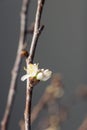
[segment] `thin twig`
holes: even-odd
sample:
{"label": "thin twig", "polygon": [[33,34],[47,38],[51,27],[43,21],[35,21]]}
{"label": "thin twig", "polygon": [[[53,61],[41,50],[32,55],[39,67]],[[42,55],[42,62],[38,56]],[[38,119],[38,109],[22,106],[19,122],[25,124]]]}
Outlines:
{"label": "thin twig", "polygon": [[30,118],[31,114],[30,116],[31,110],[31,105],[32,95],[33,87],[34,86],[30,85],[29,80],[27,80],[27,86],[26,93],[27,97],[26,98],[26,106],[24,115],[25,117],[25,130],[31,130],[31,124],[30,126],[31,120],[31,116]]}
{"label": "thin twig", "polygon": [[1,122],[1,130],[6,130],[8,125],[9,119],[9,118],[11,114],[12,107],[15,96],[16,89],[17,85],[17,80],[18,76],[21,63],[22,58],[21,57],[21,51],[24,49],[25,45],[25,41],[26,37],[25,33],[27,24],[27,14],[28,10],[29,0],[23,0],[23,3],[21,11],[21,18],[20,33],[19,43],[18,47],[17,54],[14,65],[12,71],[11,75],[12,79],[11,77],[10,87],[8,95],[7,104],[5,110],[5,112],[3,118]]}
{"label": "thin twig", "polygon": [[[55,74],[55,76],[54,74],[50,85],[47,87],[46,88],[43,94],[40,98],[39,102],[35,105],[31,113],[31,124],[33,124],[33,123],[36,119],[38,116],[40,112],[41,110],[42,112],[42,108],[43,109],[45,105],[49,105],[47,106],[50,107],[50,113],[52,114],[56,114],[57,116],[59,114],[58,111],[57,107],[58,109],[58,107],[56,103],[56,101],[58,97],[57,97],[59,93],[60,92],[58,91],[63,88],[63,85],[62,80],[60,75]],[[64,119],[65,119],[66,115],[64,112],[65,112],[63,108],[60,112],[62,113],[63,111],[63,116],[62,115],[61,113],[59,116],[60,116],[60,120],[62,123]],[[24,123],[24,121],[22,121],[22,126]],[[60,89],[58,89],[59,87]],[[56,94],[56,98],[55,96]],[[28,84],[29,86],[29,83]],[[55,105],[52,105],[53,104]],[[64,116],[64,118],[63,117]]]}
{"label": "thin twig", "polygon": [[42,12],[45,0],[38,0],[38,4],[37,9],[35,21],[34,30],[33,36],[30,49],[29,51],[29,55],[27,63],[28,61],[28,63],[33,62],[34,57],[37,43],[39,36],[42,31],[44,27],[45,26],[41,26],[40,28],[40,24]]}
{"label": "thin twig", "polygon": [[[43,27],[40,27],[40,24],[42,12],[45,0],[38,0],[38,2],[36,14],[35,23],[34,27],[34,31],[32,39],[31,46],[29,52],[29,56],[26,61],[27,67],[28,65],[28,64],[33,62],[34,57],[37,43],[39,36],[43,29]],[[27,79],[26,94],[26,98],[25,111],[24,115],[25,121],[25,130],[31,130],[31,106],[32,94],[32,90],[33,86],[31,84],[29,79]]]}

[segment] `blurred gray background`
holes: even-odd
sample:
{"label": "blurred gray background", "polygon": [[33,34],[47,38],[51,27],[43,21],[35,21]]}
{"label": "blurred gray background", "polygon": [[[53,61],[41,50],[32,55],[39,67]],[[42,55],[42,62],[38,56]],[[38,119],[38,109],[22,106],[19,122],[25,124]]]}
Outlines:
{"label": "blurred gray background", "polygon": [[[69,112],[69,116],[68,118],[63,125],[62,124],[61,130],[77,130],[77,129],[87,114],[87,102],[83,100],[80,100],[73,104],[71,102],[74,96],[75,91],[78,86],[82,84],[87,84],[87,50],[86,52],[87,46],[86,44],[87,40],[87,35],[86,37],[87,31],[87,1],[85,0],[46,0],[43,13],[42,20],[42,24],[44,24],[45,28],[40,37],[37,48],[35,58],[35,63],[39,63],[41,68],[48,68],[52,70],[54,74],[55,73],[57,72],[62,74],[65,91],[65,93],[62,100],[62,103],[67,105],[70,109]],[[10,73],[13,66],[16,54],[17,47],[19,39],[20,27],[20,12],[21,8],[22,0],[0,0],[0,120],[2,119],[5,108],[7,96],[8,94],[9,86],[11,75]],[[20,80],[21,76],[26,72],[23,71],[23,67],[25,63],[23,60],[23,64],[21,68],[21,72],[19,78],[19,79],[16,96],[10,120],[9,130],[19,130],[18,122],[23,116],[25,100],[25,82],[21,82]],[[50,82],[50,80],[46,82],[42,82],[36,87],[35,87],[33,95],[33,106],[37,103],[41,96],[45,88]],[[29,24],[33,21],[34,21],[36,5],[36,0],[30,0],[32,1],[29,14],[30,18],[29,20]],[[39,117],[36,122],[31,129],[35,130],[35,128],[40,119],[43,114],[43,111],[42,113]],[[28,40],[30,45],[31,38],[31,36],[30,35]]]}

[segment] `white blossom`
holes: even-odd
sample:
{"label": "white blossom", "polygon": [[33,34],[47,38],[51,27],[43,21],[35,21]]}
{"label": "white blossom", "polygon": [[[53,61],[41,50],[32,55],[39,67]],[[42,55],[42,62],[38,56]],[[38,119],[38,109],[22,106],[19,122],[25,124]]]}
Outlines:
{"label": "white blossom", "polygon": [[36,78],[38,80],[44,81],[48,80],[51,76],[52,75],[52,71],[48,70],[50,69],[43,70],[45,69],[38,69],[38,64],[30,64],[26,67],[28,68],[24,70],[28,73],[24,75],[21,77],[22,82],[23,81],[31,77],[34,78]]}

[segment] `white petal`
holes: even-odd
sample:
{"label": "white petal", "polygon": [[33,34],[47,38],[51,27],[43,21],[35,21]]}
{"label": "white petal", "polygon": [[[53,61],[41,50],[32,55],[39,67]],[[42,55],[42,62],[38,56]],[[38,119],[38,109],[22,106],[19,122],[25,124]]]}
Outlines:
{"label": "white petal", "polygon": [[50,77],[48,77],[44,76],[41,80],[43,81],[47,81]]}
{"label": "white petal", "polygon": [[44,81],[48,80],[51,76],[52,75],[52,71],[51,71],[47,69],[47,70],[44,71],[44,76],[43,81]]}
{"label": "white petal", "polygon": [[53,72],[48,69],[45,69],[47,70],[44,70],[44,74],[47,75],[53,74],[51,73]]}
{"label": "white petal", "polygon": [[43,74],[42,72],[39,72],[36,77],[38,81],[39,80],[42,80],[44,75]]}
{"label": "white petal", "polygon": [[28,74],[24,75],[21,77],[21,81],[23,81],[29,78],[30,76],[31,75]]}
{"label": "white petal", "polygon": [[38,73],[37,78],[39,80],[44,81],[48,80],[51,76],[52,75],[52,71],[51,71],[47,69],[48,70],[42,70],[44,71],[40,70],[42,71]]}

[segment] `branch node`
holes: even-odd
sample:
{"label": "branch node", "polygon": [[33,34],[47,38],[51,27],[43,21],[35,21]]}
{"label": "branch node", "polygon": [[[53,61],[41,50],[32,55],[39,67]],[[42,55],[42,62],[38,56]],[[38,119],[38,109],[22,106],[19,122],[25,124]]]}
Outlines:
{"label": "branch node", "polygon": [[43,30],[45,26],[43,25],[42,24],[40,28],[39,26],[39,32],[40,34]]}

